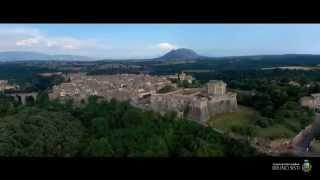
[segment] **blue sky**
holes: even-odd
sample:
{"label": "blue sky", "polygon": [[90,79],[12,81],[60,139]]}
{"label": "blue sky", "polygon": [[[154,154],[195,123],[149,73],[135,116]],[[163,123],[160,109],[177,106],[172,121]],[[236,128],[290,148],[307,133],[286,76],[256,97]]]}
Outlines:
{"label": "blue sky", "polygon": [[211,56],[232,56],[239,55],[272,54],[301,53],[308,54],[320,54],[320,24],[0,24],[0,51],[34,51],[52,54],[69,54],[118,59],[125,58],[150,58],[159,56],[173,49],[180,48],[190,48],[202,55]]}

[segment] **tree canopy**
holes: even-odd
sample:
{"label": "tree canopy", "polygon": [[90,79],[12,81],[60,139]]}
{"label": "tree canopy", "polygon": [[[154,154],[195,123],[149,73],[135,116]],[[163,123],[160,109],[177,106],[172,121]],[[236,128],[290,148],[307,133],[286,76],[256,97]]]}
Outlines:
{"label": "tree canopy", "polygon": [[145,111],[131,106],[126,102],[118,102],[114,100],[109,101],[101,100],[97,97],[90,97],[87,104],[81,105],[76,105],[71,102],[51,101],[47,100],[44,94],[41,100],[37,101],[35,105],[27,106],[12,106],[13,110],[7,111],[0,118],[0,156],[65,157],[179,157],[206,157],[229,156],[251,156],[257,154],[255,150],[246,144],[241,143],[217,133],[208,127],[204,127],[194,122],[182,119],[179,119],[172,114],[162,115],[149,111]]}

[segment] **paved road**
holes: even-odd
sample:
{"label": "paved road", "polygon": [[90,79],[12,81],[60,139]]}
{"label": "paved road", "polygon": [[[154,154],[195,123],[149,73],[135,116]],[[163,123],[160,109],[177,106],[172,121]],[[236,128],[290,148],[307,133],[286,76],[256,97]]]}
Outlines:
{"label": "paved road", "polygon": [[[289,151],[292,155],[302,157],[320,157],[320,152],[310,152],[309,150],[309,146],[311,142],[315,137],[317,133],[320,133],[320,113],[316,113],[315,121],[303,130],[295,137],[292,139],[291,143],[291,147]],[[222,134],[226,134],[230,137],[236,140],[241,141],[245,141],[249,142],[251,140],[244,136],[234,134],[232,133],[227,133],[219,129],[215,128],[211,128],[218,133]]]}
{"label": "paved road", "polygon": [[292,151],[293,155],[300,156],[305,156],[320,157],[320,152],[310,152],[309,150],[309,146],[311,142],[315,137],[317,133],[320,133],[320,114],[316,112],[316,116],[314,122],[299,133],[291,142],[291,153]]}

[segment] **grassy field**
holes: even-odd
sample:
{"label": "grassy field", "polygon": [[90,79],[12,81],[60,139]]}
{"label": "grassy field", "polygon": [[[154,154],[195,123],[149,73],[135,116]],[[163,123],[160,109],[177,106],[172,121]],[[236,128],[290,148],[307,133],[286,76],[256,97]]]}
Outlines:
{"label": "grassy field", "polygon": [[258,116],[259,116],[258,112],[253,109],[247,107],[241,106],[239,106],[239,108],[237,112],[234,112],[226,113],[213,117],[209,120],[209,124],[213,127],[226,131],[228,131],[232,129],[232,127],[244,127],[246,126],[254,123],[254,119]]}
{"label": "grassy field", "polygon": [[258,112],[251,108],[242,106],[239,106],[238,112],[233,112],[227,113],[213,117],[209,121],[209,125],[218,129],[225,131],[230,132],[256,137],[260,137],[272,139],[283,138],[287,138],[295,136],[295,133],[287,127],[282,125],[274,125],[265,129],[255,125],[255,121],[260,115]]}
{"label": "grassy field", "polygon": [[295,136],[297,134],[288,128],[282,125],[274,125],[274,126],[266,128],[262,128],[258,127],[257,128],[255,136],[258,137],[268,138],[272,140],[280,138],[290,138]]}

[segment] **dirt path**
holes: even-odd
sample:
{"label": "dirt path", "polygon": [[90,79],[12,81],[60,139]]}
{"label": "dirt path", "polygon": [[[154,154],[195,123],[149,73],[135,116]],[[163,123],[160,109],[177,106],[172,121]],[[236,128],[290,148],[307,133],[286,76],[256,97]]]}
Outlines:
{"label": "dirt path", "polygon": [[310,145],[313,139],[315,138],[316,134],[320,132],[320,114],[318,113],[316,113],[315,121],[310,125],[308,126],[303,130],[296,136],[294,137],[290,143],[290,145],[289,150],[291,154],[295,156],[306,157],[320,157],[320,152],[314,152],[310,151]]}

